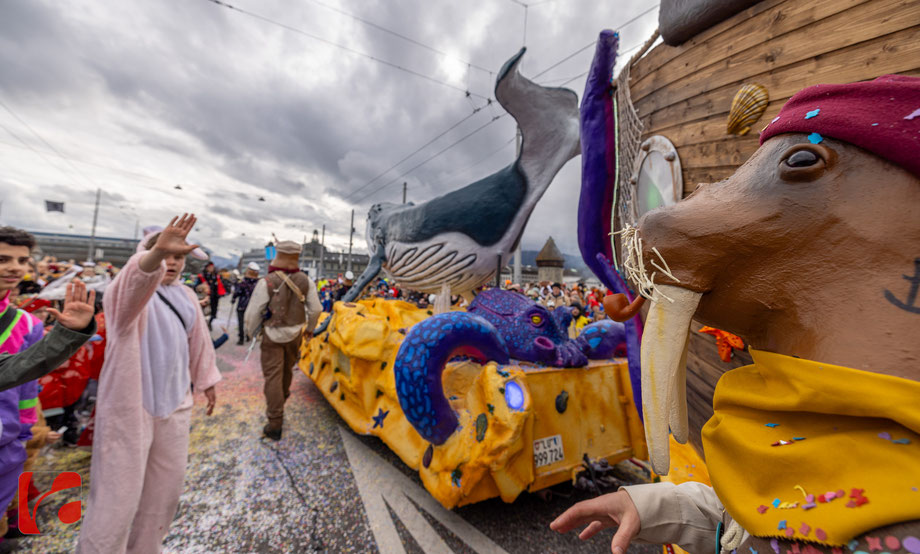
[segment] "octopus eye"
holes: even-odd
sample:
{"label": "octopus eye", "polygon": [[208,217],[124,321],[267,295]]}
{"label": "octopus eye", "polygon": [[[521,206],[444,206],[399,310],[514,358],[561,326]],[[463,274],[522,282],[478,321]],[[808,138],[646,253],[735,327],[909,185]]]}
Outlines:
{"label": "octopus eye", "polygon": [[797,168],[815,165],[820,159],[818,155],[812,151],[808,150],[798,150],[786,159],[785,163],[790,167]]}
{"label": "octopus eye", "polygon": [[542,325],[543,321],[544,321],[542,316],[535,314],[531,316],[531,321],[533,325],[538,326]]}

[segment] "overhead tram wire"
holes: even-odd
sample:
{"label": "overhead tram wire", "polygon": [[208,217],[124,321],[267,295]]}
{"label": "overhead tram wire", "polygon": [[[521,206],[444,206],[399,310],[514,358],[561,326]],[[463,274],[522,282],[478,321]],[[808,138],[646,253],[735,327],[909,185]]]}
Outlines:
{"label": "overhead tram wire", "polygon": [[505,113],[500,115],[495,116],[487,122],[471,132],[419,163],[395,178],[367,194],[354,203],[359,204],[371,197],[390,185],[396,183],[404,177],[420,167],[426,164],[485,128],[494,123],[503,117],[509,114]]}
{"label": "overhead tram wire", "polygon": [[[574,81],[587,75],[590,71],[586,71],[570,78],[564,79],[555,79],[541,83],[541,85],[545,85],[554,81],[558,80],[565,81],[560,84],[555,86],[560,88]],[[638,48],[644,44],[645,42],[634,45],[634,46],[622,51],[617,52],[618,57],[628,53]]]}
{"label": "overhead tram wire", "polygon": [[[2,128],[8,133],[30,150],[43,159],[49,166],[53,167],[59,171],[69,179],[72,179],[72,176],[63,171],[58,165],[54,163],[41,152],[35,148],[7,127],[0,122],[0,128]],[[75,181],[73,184],[79,186]]]}
{"label": "overhead tram wire", "polygon": [[[596,44],[596,40],[592,40],[591,42],[584,46],[533,76],[533,79],[538,78],[546,73]],[[622,24],[617,26],[617,31],[631,24],[659,7],[660,3],[656,3],[656,4]]]}
{"label": "overhead tram wire", "polygon": [[0,100],[0,105],[18,121],[29,130],[30,133],[36,137],[46,146],[69,165],[73,170],[77,174],[95,188],[100,188],[98,184],[81,172],[73,163],[70,159],[63,154],[36,131],[23,119],[12,110],[7,104]]}
{"label": "overhead tram wire", "polygon": [[446,184],[453,179],[470,171],[490,159],[513,143],[517,137],[513,136],[509,140],[502,144],[502,145],[471,165],[461,170],[452,173],[437,183],[430,186],[437,187]]}
{"label": "overhead tram wire", "polygon": [[405,41],[435,53],[446,58],[455,60],[469,67],[475,68],[488,73],[494,73],[494,71],[484,67],[451,55],[445,52],[420,42],[407,36],[340,9],[317,0],[306,0],[309,2],[320,6],[332,11],[353,19],[371,27],[399,38]]}
{"label": "overhead tram wire", "polygon": [[[0,100],[0,105],[25,127],[46,146],[69,165],[72,170],[97,190],[101,190],[101,186],[81,171],[74,165],[73,161],[62,153],[33,128],[26,121],[10,108],[7,104]],[[129,208],[132,214],[136,217],[139,216],[133,208]],[[123,208],[117,208],[126,215],[130,215]],[[35,150],[36,154],[39,151]],[[54,165],[59,170],[61,169]]]}
{"label": "overhead tram wire", "polygon": [[343,200],[347,200],[359,192],[364,190],[376,181],[433,143],[481,111],[485,105],[474,108],[472,112],[446,129],[412,152],[404,157],[389,168],[372,178],[359,188],[354,190],[344,197]]}
{"label": "overhead tram wire", "polygon": [[[493,117],[490,121],[475,130],[402,174],[389,182],[361,197],[356,203],[361,203],[386,187],[398,181],[419,167],[427,163],[482,129],[507,114],[503,114]],[[592,42],[547,68],[533,77],[534,79],[545,73],[581,52],[594,45],[597,41]],[[623,28],[649,13],[658,7],[661,3],[656,4],[617,27],[618,30]],[[433,139],[424,145],[383,173],[384,174],[388,172],[410,157],[417,153],[436,139]],[[382,173],[346,197],[346,199],[350,198],[357,192],[363,190],[382,175]],[[586,75],[587,71],[563,82],[560,87]],[[641,45],[637,45],[621,53],[624,53],[633,50]],[[510,0],[520,5],[525,6],[524,4],[516,0]],[[451,129],[456,127],[460,123],[456,123]],[[472,114],[463,120],[468,119]],[[444,135],[443,133],[436,138]],[[489,101],[489,105],[493,104]]]}
{"label": "overhead tram wire", "polygon": [[202,0],[244,14],[248,16],[302,35],[335,47],[355,55],[361,56],[381,64],[429,81],[487,101],[488,97],[470,91],[447,82],[402,66],[335,42],[306,31],[235,6],[221,0]]}

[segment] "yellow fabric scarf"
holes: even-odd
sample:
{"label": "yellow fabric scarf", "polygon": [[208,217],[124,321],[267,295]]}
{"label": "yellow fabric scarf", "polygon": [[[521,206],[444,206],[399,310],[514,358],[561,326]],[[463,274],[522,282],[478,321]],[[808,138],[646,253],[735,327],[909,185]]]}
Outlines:
{"label": "yellow fabric scarf", "polygon": [[[754,364],[729,371],[718,381],[714,397],[714,415],[702,429],[703,446],[713,486],[729,515],[753,535],[763,537],[785,537],[838,546],[876,527],[920,519],[920,382],[809,361],[751,349]],[[832,493],[830,502],[822,495]]]}

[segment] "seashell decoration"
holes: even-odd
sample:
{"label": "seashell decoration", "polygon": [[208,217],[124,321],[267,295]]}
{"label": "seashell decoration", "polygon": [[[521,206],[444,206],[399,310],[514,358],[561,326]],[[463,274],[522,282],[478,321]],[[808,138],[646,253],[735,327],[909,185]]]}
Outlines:
{"label": "seashell decoration", "polygon": [[727,124],[727,133],[742,136],[748,133],[751,125],[759,119],[766,109],[769,101],[769,96],[766,88],[757,84],[745,84],[738,91],[733,98]]}

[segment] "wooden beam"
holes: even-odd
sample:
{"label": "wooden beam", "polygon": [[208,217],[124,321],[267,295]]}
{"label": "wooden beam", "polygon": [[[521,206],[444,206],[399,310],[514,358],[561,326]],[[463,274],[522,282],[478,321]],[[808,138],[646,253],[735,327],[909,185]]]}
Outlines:
{"label": "wooden beam", "polygon": [[[751,77],[750,81],[764,85],[770,93],[771,101],[766,112],[753,128],[758,131],[775,116],[782,104],[796,92],[808,86],[820,83],[845,83],[872,79],[880,75],[894,73],[913,75],[920,74],[920,24],[907,29],[789,66]],[[721,89],[722,99],[711,104],[722,106],[715,112],[706,113],[705,106],[687,110],[682,114],[660,120],[653,126],[649,114],[640,112],[645,128],[644,135],[661,134],[666,136],[677,146],[708,140],[717,140],[726,137],[725,122],[730,106],[730,96],[734,94],[732,85]],[[712,93],[703,92],[700,96],[721,93],[716,91]],[[693,102],[703,103],[703,98]]]}
{"label": "wooden beam", "polygon": [[[786,68],[796,73],[800,63],[827,58],[836,58],[847,52],[847,61],[865,76],[867,70],[852,61],[866,59],[872,55],[870,51],[888,36],[916,26],[920,18],[920,2],[905,0],[874,0],[801,28],[797,33],[786,34],[699,69],[683,78],[644,94],[630,89],[637,112],[641,115],[649,114],[719,87],[737,88],[742,82],[758,82],[771,90],[781,83],[776,83],[771,87],[757,79],[774,74],[787,74]],[[915,56],[912,60],[903,60],[899,67],[912,68],[919,66]],[[880,59],[902,57],[889,55],[874,50]]]}
{"label": "wooden beam", "polygon": [[764,0],[726,20],[715,25],[682,44],[675,47],[662,44],[653,49],[636,63],[631,69],[631,81],[635,84],[654,73],[665,64],[676,57],[696,48],[704,46],[722,34],[731,31],[737,26],[737,22],[742,20],[755,19],[761,14],[770,10],[776,6],[782,4],[788,0]]}
{"label": "wooden beam", "polygon": [[[866,2],[868,0],[836,0],[834,1],[804,2],[785,1],[748,19],[733,17],[733,25],[718,35],[678,54],[668,61],[650,69],[645,78],[634,79],[631,91],[634,102],[659,89],[733,56],[748,57],[750,50],[760,50],[766,41],[773,41],[790,33],[796,33],[802,27],[819,21]],[[638,62],[631,70],[631,77],[641,72],[639,66],[652,61],[651,54]],[[679,50],[663,44],[655,48]]]}

